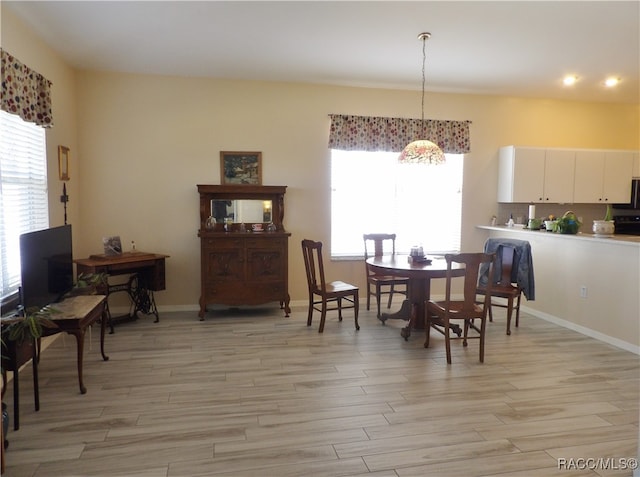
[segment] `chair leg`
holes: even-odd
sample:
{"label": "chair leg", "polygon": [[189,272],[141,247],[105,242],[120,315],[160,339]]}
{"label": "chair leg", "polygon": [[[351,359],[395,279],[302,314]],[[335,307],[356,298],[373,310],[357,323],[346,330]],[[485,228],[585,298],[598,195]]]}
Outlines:
{"label": "chair leg", "polygon": [[324,328],[327,309],[327,302],[324,298],[322,302],[320,323],[318,333],[323,333]]}
{"label": "chair leg", "polygon": [[394,291],[394,285],[393,282],[390,286],[388,303],[387,306],[388,309],[390,309],[392,302]]}
{"label": "chair leg", "polygon": [[446,353],[447,363],[450,364],[452,363],[451,354],[451,345],[449,320],[447,316],[444,321],[444,331],[445,341]]}
{"label": "chair leg", "polygon": [[338,298],[337,300],[338,310],[338,318],[340,322],[341,322],[343,318],[342,315],[342,298]]}
{"label": "chair leg", "polygon": [[428,311],[429,310],[425,310],[425,339],[424,348],[428,348],[430,343],[430,334],[431,324],[430,315]]}
{"label": "chair leg", "polygon": [[354,295],[354,314],[355,326],[356,330],[359,330],[360,328],[358,320],[359,308],[359,294],[357,290],[356,291]]}
{"label": "chair leg", "polygon": [[518,327],[519,327],[519,323],[520,307],[521,298],[521,294],[522,293],[518,294],[516,308],[516,319],[515,326]]}
{"label": "chair leg", "polygon": [[479,359],[481,363],[484,363],[484,351],[485,339],[486,323],[486,319],[482,317],[481,321],[480,340],[479,352],[480,354]]}
{"label": "chair leg", "polygon": [[464,321],[463,336],[463,346],[466,347],[467,347],[468,343],[467,339],[468,337],[468,331],[471,323],[470,320],[465,319]]}
{"label": "chair leg", "polygon": [[367,281],[367,301],[366,308],[368,312],[370,309],[370,299],[371,295],[370,284],[368,280]]}
{"label": "chair leg", "polygon": [[376,288],[376,293],[377,313],[377,317],[380,317],[381,315],[381,289],[380,285],[377,285]]}
{"label": "chair leg", "polygon": [[310,294],[309,301],[308,311],[308,315],[307,326],[311,326],[312,320],[312,316],[314,308],[313,301],[313,294]]}
{"label": "chair leg", "polygon": [[489,300],[489,307],[488,305],[489,313],[489,321],[492,322],[493,322],[492,306],[491,297]]}
{"label": "chair leg", "polygon": [[507,303],[507,321],[506,334],[509,335],[511,334],[511,329],[510,329],[513,310],[513,297],[509,297]]}

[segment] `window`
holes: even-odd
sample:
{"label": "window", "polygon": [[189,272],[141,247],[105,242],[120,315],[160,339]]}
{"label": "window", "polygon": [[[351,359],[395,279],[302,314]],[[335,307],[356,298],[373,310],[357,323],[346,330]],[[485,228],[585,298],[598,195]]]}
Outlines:
{"label": "window", "polygon": [[17,291],[20,284],[20,266],[19,237],[23,233],[49,227],[45,131],[42,127],[24,121],[16,115],[0,111],[0,185],[0,293],[3,300]]}
{"label": "window", "polygon": [[447,164],[436,166],[397,164],[398,153],[331,150],[331,254],[333,258],[363,256],[362,233],[397,233],[396,252],[408,253],[413,245],[422,245],[427,254],[440,254],[460,251],[461,213],[461,197],[463,174],[463,155],[446,154]]}

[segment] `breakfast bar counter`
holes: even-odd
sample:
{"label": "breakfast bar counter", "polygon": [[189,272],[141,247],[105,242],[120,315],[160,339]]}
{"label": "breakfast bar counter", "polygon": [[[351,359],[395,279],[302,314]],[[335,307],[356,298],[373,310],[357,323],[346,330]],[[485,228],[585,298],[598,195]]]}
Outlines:
{"label": "breakfast bar counter", "polygon": [[487,238],[492,237],[527,240],[531,245],[535,278],[536,300],[523,303],[522,310],[531,314],[640,355],[640,254],[640,237],[631,235],[615,235],[608,237],[599,237],[589,233],[563,234],[506,227],[481,225],[476,227],[487,232]]}
{"label": "breakfast bar counter", "polygon": [[520,228],[504,226],[498,226],[480,225],[476,228],[494,231],[507,232],[515,235],[508,235],[513,238],[517,237],[527,241],[529,237],[537,236],[551,239],[574,240],[585,240],[591,242],[611,243],[614,242],[622,245],[626,244],[633,246],[640,247],[640,236],[615,234],[611,236],[598,236],[594,234],[580,232],[577,234],[563,234],[552,232],[548,232],[545,230],[531,230],[524,228]]}

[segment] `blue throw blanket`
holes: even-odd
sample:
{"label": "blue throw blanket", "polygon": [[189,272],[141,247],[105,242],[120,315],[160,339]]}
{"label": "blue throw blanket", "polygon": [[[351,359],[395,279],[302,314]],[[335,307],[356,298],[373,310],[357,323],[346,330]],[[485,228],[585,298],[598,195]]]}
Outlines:
{"label": "blue throw blanket", "polygon": [[[495,284],[500,279],[502,266],[501,259],[501,247],[506,246],[514,248],[514,256],[511,280],[512,283],[516,283],[521,289],[527,300],[531,301],[535,300],[535,287],[533,263],[530,243],[528,241],[504,238],[490,238],[485,242],[484,249],[484,253],[496,253],[494,280]],[[479,284],[485,287],[488,279],[488,264],[483,264],[480,273]]]}

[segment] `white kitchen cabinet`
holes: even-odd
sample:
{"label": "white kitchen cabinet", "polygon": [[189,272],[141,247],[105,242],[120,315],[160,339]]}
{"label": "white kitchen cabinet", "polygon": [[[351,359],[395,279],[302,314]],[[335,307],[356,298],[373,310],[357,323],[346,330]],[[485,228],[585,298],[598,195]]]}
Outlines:
{"label": "white kitchen cabinet", "polygon": [[574,190],[574,203],[622,203],[627,202],[630,195],[631,179],[633,175],[634,159],[634,152],[628,151],[580,150],[576,152],[576,160]]}
{"label": "white kitchen cabinet", "polygon": [[574,196],[574,175],[576,159],[576,155],[575,151],[558,149],[547,149],[546,154],[545,163],[544,198],[540,202],[551,203],[572,203]]}
{"label": "white kitchen cabinet", "polygon": [[498,202],[519,202],[524,203],[539,202],[543,195],[545,150],[543,149],[506,146],[499,149]]}
{"label": "white kitchen cabinet", "polygon": [[630,197],[631,177],[640,177],[640,155],[638,151],[542,148],[506,146],[499,149],[498,202],[507,203],[626,203]]}
{"label": "white kitchen cabinet", "polygon": [[575,152],[568,150],[506,146],[499,149],[498,202],[531,203],[564,203],[571,202],[573,198],[573,180],[575,157]]}

